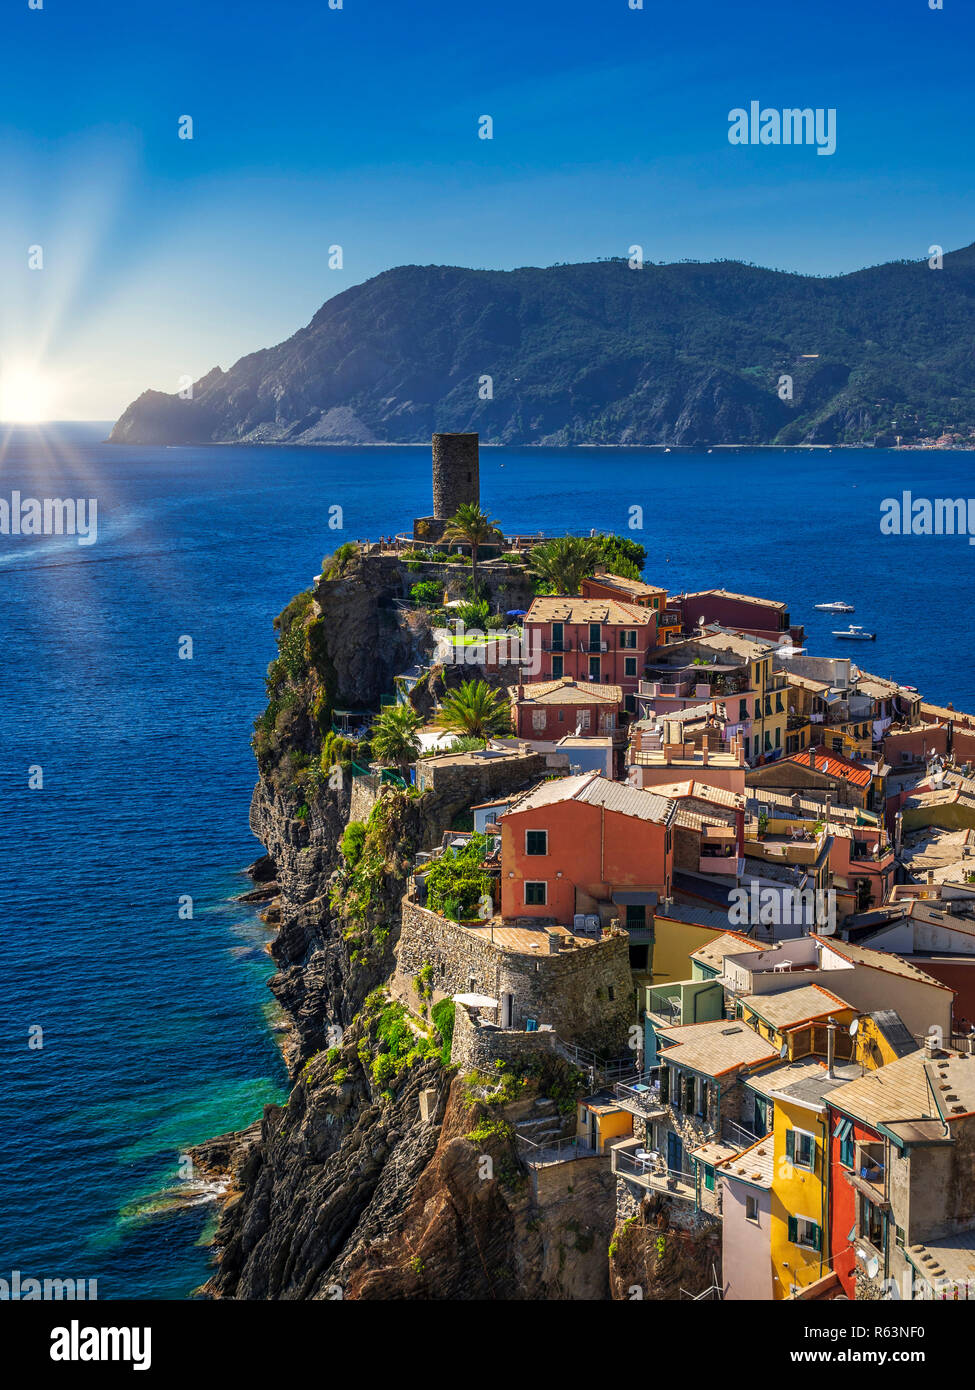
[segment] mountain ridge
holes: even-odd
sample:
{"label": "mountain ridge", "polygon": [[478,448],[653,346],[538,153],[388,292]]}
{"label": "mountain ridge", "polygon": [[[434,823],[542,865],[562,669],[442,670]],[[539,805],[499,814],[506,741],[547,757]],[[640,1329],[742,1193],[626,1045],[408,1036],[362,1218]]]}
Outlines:
{"label": "mountain ridge", "polygon": [[899,434],[908,439],[946,432],[975,433],[975,376],[965,344],[975,336],[975,245],[945,254],[941,270],[920,262],[897,261],[829,277],[808,276],[731,261],[681,262],[630,269],[625,259],[502,271],[446,266],[400,266],[385,271],[325,301],[309,322],[281,343],[245,355],[226,371],[216,366],[194,383],[191,400],[148,390],[128,406],[112,429],[110,442],[137,444],[271,443],[414,443],[439,430],[478,431],[484,444],[853,444]]}

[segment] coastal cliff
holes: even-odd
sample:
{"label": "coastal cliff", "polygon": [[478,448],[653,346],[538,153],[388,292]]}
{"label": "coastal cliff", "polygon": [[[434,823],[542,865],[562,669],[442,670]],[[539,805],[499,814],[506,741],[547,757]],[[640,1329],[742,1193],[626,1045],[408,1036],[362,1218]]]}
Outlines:
{"label": "coastal cliff", "polygon": [[[449,779],[420,793],[376,784],[378,779],[348,773],[367,752],[332,731],[333,708],[375,705],[427,635],[415,613],[394,606],[408,579],[396,564],[340,554],[328,561],[314,592],[298,596],[276,620],[279,655],[268,670],[268,708],[255,725],[254,746],[260,772],[251,807],[251,828],[268,853],[253,870],[280,926],[269,949],[278,968],[270,985],[289,1022],[285,1053],[293,1084],[287,1104],[267,1107],[259,1124],[198,1146],[193,1153],[197,1170],[229,1179],[216,1238],[217,1268],[203,1290],[208,1297],[248,1299],[480,1299],[609,1298],[607,1250],[616,1219],[614,1181],[601,1160],[576,1162],[571,1179],[551,1173],[543,1191],[518,1159],[515,1131],[570,1133],[585,1077],[559,1056],[533,1056],[486,1073],[449,1065],[453,1013],[429,1009],[421,994],[411,1012],[389,992],[405,893],[416,850],[432,847],[458,815],[468,811],[477,781]],[[350,823],[364,828],[355,857],[342,851]]]}
{"label": "coastal cliff", "polygon": [[148,390],[128,406],[111,431],[111,443],[149,445],[228,443],[378,444],[426,441],[433,430],[478,431],[483,443],[522,445],[858,444],[935,438],[954,430],[961,441],[975,435],[975,393],[963,344],[972,337],[975,296],[975,247],[947,253],[937,270],[926,261],[889,263],[834,277],[802,276],[731,261],[631,266],[625,259],[498,272],[439,266],[397,266],[326,301],[308,324],[280,345],[249,354],[224,371],[217,366],[181,395]]}

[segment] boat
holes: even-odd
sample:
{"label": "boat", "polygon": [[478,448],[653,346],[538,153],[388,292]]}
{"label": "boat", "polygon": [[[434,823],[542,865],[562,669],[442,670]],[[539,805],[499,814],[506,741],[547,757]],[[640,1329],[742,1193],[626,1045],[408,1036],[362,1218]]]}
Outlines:
{"label": "boat", "polygon": [[836,631],[832,632],[832,637],[850,640],[876,640],[876,634],[865,630],[860,626],[851,624],[846,630]]}
{"label": "boat", "polygon": [[813,607],[818,611],[838,613],[852,613],[856,610],[854,606],[841,601],[817,604]]}

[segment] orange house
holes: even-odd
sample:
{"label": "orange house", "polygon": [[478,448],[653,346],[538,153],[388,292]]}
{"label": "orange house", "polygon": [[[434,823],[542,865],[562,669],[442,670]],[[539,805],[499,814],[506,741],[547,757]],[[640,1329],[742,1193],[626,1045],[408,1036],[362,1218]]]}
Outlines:
{"label": "orange house", "polygon": [[614,782],[595,772],[542,782],[515,802],[501,818],[501,911],[503,919],[536,918],[571,926],[577,914],[597,916],[604,925],[618,917],[635,940],[648,942],[653,909],[658,900],[670,896],[673,866],[673,826],[677,803],[651,792]]}

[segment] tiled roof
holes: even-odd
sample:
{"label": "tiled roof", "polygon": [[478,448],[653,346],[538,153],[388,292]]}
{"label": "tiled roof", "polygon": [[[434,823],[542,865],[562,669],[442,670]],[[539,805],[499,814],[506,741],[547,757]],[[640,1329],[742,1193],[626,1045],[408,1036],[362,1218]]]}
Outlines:
{"label": "tiled roof", "polygon": [[742,1180],[756,1187],[771,1188],[774,1172],[774,1136],[770,1134],[758,1140],[748,1148],[719,1165],[721,1172],[729,1177]]}
{"label": "tiled roof", "polygon": [[817,983],[769,993],[746,996],[740,1000],[742,1007],[753,1012],[775,1028],[790,1028],[809,1020],[823,1018],[836,1011],[852,1009],[851,1005]]}
{"label": "tiled roof", "polygon": [[655,618],[653,610],[633,605],[614,599],[589,599],[567,596],[541,596],[534,599],[524,619],[525,624],[554,621],[572,624],[584,624],[597,623],[631,627],[649,625]]}
{"label": "tiled roof", "polygon": [[888,952],[866,948],[845,940],[841,941],[831,937],[823,937],[812,932],[813,938],[825,948],[834,952],[854,965],[859,964],[892,974],[916,980],[953,993],[949,986],[927,974],[900,956]]}
{"label": "tiled roof", "polygon": [[664,1060],[716,1078],[744,1066],[752,1066],[778,1056],[778,1048],[773,1047],[754,1030],[743,1023],[720,1019],[713,1021],[675,1027],[663,1027],[659,1030],[661,1045],[659,1055]]}
{"label": "tiled roof", "polygon": [[657,793],[678,800],[692,799],[702,801],[711,805],[734,809],[742,807],[742,797],[724,788],[714,786],[692,779],[686,779],[653,788]]}
{"label": "tiled roof", "polygon": [[564,778],[544,781],[518,799],[507,814],[512,815],[543,806],[559,804],[569,800],[603,807],[609,811],[664,825],[671,825],[675,815],[675,803],[653,792],[609,780],[597,773],[585,773]]}
{"label": "tiled roof", "polygon": [[[623,693],[620,686],[577,681],[568,676],[557,680],[524,685],[521,703],[583,705],[597,703],[616,705],[622,703]],[[517,699],[517,686],[510,688]]]}
{"label": "tiled roof", "polygon": [[874,772],[869,765],[862,764],[833,753],[824,751],[821,747],[814,747],[780,760],[779,766],[791,764],[808,767],[812,766],[816,772],[823,773],[846,781],[854,785],[867,786],[871,781]]}
{"label": "tiled roof", "polygon": [[775,650],[770,644],[751,641],[736,634],[722,632],[689,639],[689,645],[716,652],[730,652],[747,660],[756,660],[763,659]]}
{"label": "tiled roof", "polygon": [[749,1089],[767,1097],[777,1091],[784,1092],[795,1083],[826,1075],[826,1069],[822,1061],[817,1057],[807,1057],[773,1066],[757,1074],[749,1076],[745,1084]]}
{"label": "tiled roof", "polygon": [[[706,907],[680,903],[663,901],[656,906],[654,913],[655,924],[661,919],[687,925],[692,925],[724,932],[727,925],[727,913]],[[749,943],[753,948],[755,943]]]}
{"label": "tiled roof", "polygon": [[833,1091],[829,1099],[831,1105],[873,1127],[892,1122],[937,1117],[928,1087],[923,1048],[904,1057],[893,1061]]}
{"label": "tiled roof", "polygon": [[786,611],[787,606],[784,602],[764,599],[737,593],[720,588],[714,588],[708,590],[689,592],[679,596],[686,601],[698,598],[711,596],[725,598],[754,604],[780,611]]}
{"label": "tiled roof", "polygon": [[590,578],[595,582],[619,588],[634,595],[641,596],[651,596],[668,592],[664,589],[648,584],[643,581],[631,579],[598,569]]}
{"label": "tiled roof", "polygon": [[971,1286],[975,1281],[975,1226],[964,1231],[908,1246],[905,1252],[911,1263],[921,1276],[933,1284],[956,1283]]}
{"label": "tiled roof", "polygon": [[757,950],[755,941],[739,933],[726,931],[723,935],[699,948],[690,954],[690,959],[712,968],[723,969],[724,961],[727,956],[734,956]]}

